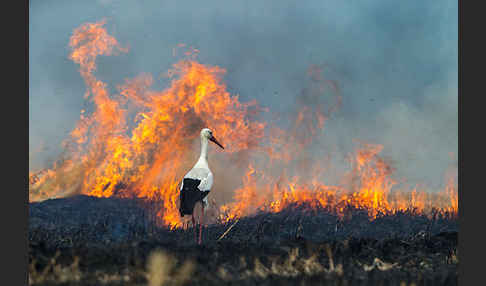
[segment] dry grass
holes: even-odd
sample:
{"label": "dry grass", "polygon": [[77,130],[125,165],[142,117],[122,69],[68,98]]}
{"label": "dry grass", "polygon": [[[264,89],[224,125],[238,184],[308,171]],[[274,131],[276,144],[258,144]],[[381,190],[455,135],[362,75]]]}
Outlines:
{"label": "dry grass", "polygon": [[446,258],[446,263],[449,264],[458,264],[459,262],[458,252],[457,248],[454,248]]}
{"label": "dry grass", "polygon": [[[335,266],[329,246],[326,249],[330,266],[327,268],[318,261],[318,253],[314,253],[309,257],[301,257],[299,248],[295,248],[289,249],[285,260],[279,262],[278,258],[269,257],[270,265],[266,266],[261,262],[259,258],[254,258],[253,262],[254,268],[249,270],[249,264],[245,257],[240,257],[240,269],[247,269],[241,272],[239,279],[256,278],[266,279],[270,275],[278,277],[296,277],[302,275],[318,275],[323,273],[330,274],[335,274],[339,276],[343,276],[343,265],[339,264]],[[218,277],[227,281],[234,278],[229,274],[231,271],[222,266],[218,270]]]}
{"label": "dry grass", "polygon": [[[325,244],[304,256],[305,251],[298,247],[288,247],[284,253],[278,254],[249,256],[240,254],[239,258],[233,263],[222,263],[211,273],[207,273],[206,264],[198,264],[187,258],[177,258],[174,253],[157,248],[149,252],[147,259],[137,266],[115,270],[101,269],[91,269],[91,272],[82,272],[79,267],[80,260],[76,255],[73,261],[62,266],[59,251],[51,258],[44,261],[42,270],[36,267],[36,261],[32,260],[29,269],[29,285],[106,285],[175,286],[189,285],[196,280],[203,285],[215,285],[226,282],[231,283],[254,283],[266,281],[282,281],[286,279],[303,279],[307,277],[320,277],[319,279],[338,281],[347,281],[346,275],[343,264],[335,262],[332,246]],[[365,264],[355,261],[364,272],[376,270],[383,272],[402,268],[398,263],[387,263],[376,256],[370,265]],[[447,259],[447,264],[457,264],[457,250],[453,249]],[[416,284],[410,281],[406,282],[401,281],[399,286],[415,286]]]}
{"label": "dry grass", "polygon": [[[119,284],[125,284],[131,282],[132,278],[128,269],[119,273],[109,273],[101,271],[96,271],[90,275],[83,275],[79,267],[79,258],[75,257],[71,265],[67,266],[63,266],[57,262],[61,252],[58,251],[49,261],[45,267],[39,271],[36,268],[36,262],[34,259],[29,266],[29,285],[43,285],[47,283],[57,284],[60,283],[70,283],[83,282],[83,278],[90,276],[95,277],[97,284],[108,284],[112,283]],[[146,270],[142,275],[146,277],[147,283],[141,285],[156,286],[180,286],[188,282],[195,268],[193,263],[189,261],[184,263],[179,267],[177,267],[177,259],[160,250],[155,250],[149,256],[147,260]]]}
{"label": "dry grass", "polygon": [[177,260],[164,252],[160,250],[154,250],[150,255],[148,259],[147,266],[147,272],[146,276],[148,281],[148,286],[182,285],[187,282],[188,282],[194,270],[194,264],[191,262],[185,262],[180,268],[176,268]]}
{"label": "dry grass", "polygon": [[381,271],[386,271],[395,268],[399,268],[398,263],[388,263],[383,261],[376,257],[375,258],[372,264],[370,265],[363,265],[364,270],[366,271],[370,271],[376,268],[377,269]]}
{"label": "dry grass", "polygon": [[72,282],[76,282],[80,281],[82,277],[82,273],[79,269],[79,258],[75,256],[73,263],[68,266],[63,266],[57,263],[57,260],[60,255],[59,250],[50,260],[48,264],[40,271],[38,272],[36,268],[36,261],[34,260],[30,263],[29,268],[29,285],[46,283],[44,282],[54,281],[62,283]]}

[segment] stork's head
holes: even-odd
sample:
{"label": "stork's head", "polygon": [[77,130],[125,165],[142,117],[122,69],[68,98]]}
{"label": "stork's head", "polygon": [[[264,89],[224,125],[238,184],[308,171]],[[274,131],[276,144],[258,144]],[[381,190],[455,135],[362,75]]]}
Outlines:
{"label": "stork's head", "polygon": [[216,140],[216,139],[213,135],[213,131],[208,128],[203,128],[200,134],[201,138],[204,138],[209,140],[213,142],[223,149],[225,148]]}

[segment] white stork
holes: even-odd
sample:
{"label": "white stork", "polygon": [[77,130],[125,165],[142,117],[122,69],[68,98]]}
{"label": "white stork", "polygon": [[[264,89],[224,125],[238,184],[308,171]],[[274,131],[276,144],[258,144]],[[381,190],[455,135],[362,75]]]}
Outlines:
{"label": "white stork", "polygon": [[205,209],[208,205],[207,196],[211,189],[213,182],[213,175],[209,167],[207,159],[208,157],[208,140],[213,142],[223,149],[224,148],[216,139],[210,129],[205,128],[200,131],[201,145],[201,153],[199,159],[191,170],[183,178],[180,189],[180,206],[179,210],[181,216],[188,215],[192,215],[192,223],[195,227],[194,208],[197,202],[201,202],[201,214],[198,245],[201,243],[201,237],[204,214]]}

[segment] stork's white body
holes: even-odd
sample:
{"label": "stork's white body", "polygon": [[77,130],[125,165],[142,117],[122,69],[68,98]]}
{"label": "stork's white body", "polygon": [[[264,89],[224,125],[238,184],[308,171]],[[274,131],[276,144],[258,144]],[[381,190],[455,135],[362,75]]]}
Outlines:
{"label": "stork's white body", "polygon": [[[187,179],[185,178],[200,180],[200,183],[197,189],[202,192],[210,191],[213,183],[213,175],[209,167],[207,159],[208,157],[208,145],[209,141],[207,137],[201,135],[201,151],[200,156],[198,160],[192,169],[185,175],[183,179]],[[207,196],[202,201],[204,207],[207,207],[208,203]],[[183,181],[182,179],[180,191],[183,189]]]}

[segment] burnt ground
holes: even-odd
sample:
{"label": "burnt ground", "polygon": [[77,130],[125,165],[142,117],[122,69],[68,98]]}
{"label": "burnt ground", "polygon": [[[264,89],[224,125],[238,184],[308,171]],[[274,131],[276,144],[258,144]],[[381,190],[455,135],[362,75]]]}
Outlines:
{"label": "burnt ground", "polygon": [[[325,209],[310,211],[302,207],[292,206],[279,213],[261,213],[224,224],[213,224],[203,230],[203,245],[195,245],[193,229],[171,231],[165,228],[156,227],[150,211],[151,207],[142,201],[134,199],[77,197],[50,200],[29,204],[29,281],[31,285],[274,285],[457,285],[458,266],[457,245],[458,223],[456,218],[438,213],[430,218],[410,211],[391,215],[382,215],[371,222],[363,210],[349,209],[343,221]],[[229,227],[233,226],[222,239],[218,240]]]}

